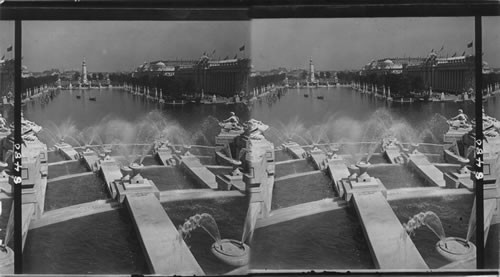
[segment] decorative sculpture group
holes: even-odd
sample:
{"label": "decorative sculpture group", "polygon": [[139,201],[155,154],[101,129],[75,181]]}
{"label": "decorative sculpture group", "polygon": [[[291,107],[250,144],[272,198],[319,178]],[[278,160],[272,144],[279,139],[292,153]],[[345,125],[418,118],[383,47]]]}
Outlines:
{"label": "decorative sculpture group", "polygon": [[483,115],[483,128],[484,136],[487,137],[500,137],[500,121],[495,118],[489,116],[485,114],[484,107],[482,111]]}
{"label": "decorative sculpture group", "polygon": [[448,123],[450,128],[454,130],[467,130],[471,128],[472,128],[472,124],[469,121],[469,119],[462,109],[458,109],[459,114],[458,115],[448,120],[447,123]]}

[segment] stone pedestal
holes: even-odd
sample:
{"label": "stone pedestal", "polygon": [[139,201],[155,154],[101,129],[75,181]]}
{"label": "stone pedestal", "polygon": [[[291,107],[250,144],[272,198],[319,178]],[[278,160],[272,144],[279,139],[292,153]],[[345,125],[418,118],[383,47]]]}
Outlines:
{"label": "stone pedestal", "polygon": [[122,180],[116,181],[113,183],[115,188],[112,197],[117,199],[122,204],[126,196],[136,195],[140,195],[153,194],[159,201],[160,197],[160,193],[153,181],[144,178],[139,174],[138,174],[131,178],[128,175],[122,178]]}
{"label": "stone pedestal", "polygon": [[246,185],[244,181],[243,180],[243,175],[241,174],[239,175],[217,175],[216,178],[217,186],[219,190],[231,190],[233,187],[238,190],[244,192],[246,189]]}
{"label": "stone pedestal", "polygon": [[0,252],[0,275],[5,275],[14,274],[14,253],[12,249],[8,247],[5,247],[5,249],[1,249]]}
{"label": "stone pedestal", "polygon": [[341,182],[344,193],[343,197],[348,203],[351,199],[353,193],[368,193],[381,192],[386,198],[387,192],[380,179],[370,176],[366,173],[359,176],[358,177],[355,173],[348,178],[342,180]]}
{"label": "stone pedestal", "polygon": [[464,167],[459,172],[444,173],[444,181],[445,179],[446,188],[462,188],[460,187],[466,188],[470,190],[474,190],[474,186],[473,181],[471,177],[471,173],[468,169]]}

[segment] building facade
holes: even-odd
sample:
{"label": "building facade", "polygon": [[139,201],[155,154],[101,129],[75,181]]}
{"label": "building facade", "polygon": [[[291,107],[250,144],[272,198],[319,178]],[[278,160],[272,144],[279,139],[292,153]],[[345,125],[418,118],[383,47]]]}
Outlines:
{"label": "building facade", "polygon": [[[443,92],[455,94],[462,94],[466,92],[474,91],[475,74],[474,76],[474,56],[468,55],[449,57],[438,57],[436,53],[432,52],[425,58],[390,58],[373,61],[364,66],[360,73],[361,76],[367,76],[371,74],[381,75],[386,74],[403,74],[412,78],[419,78],[423,83],[425,90],[431,90],[437,92]],[[483,62],[483,74],[488,74],[490,70],[487,63]]]}
{"label": "building facade", "polygon": [[362,69],[360,73],[362,75],[369,75],[373,73],[378,75],[387,74],[402,74],[404,69],[409,66],[422,63],[426,59],[422,58],[413,58],[409,57],[407,58],[387,58],[383,59],[375,60],[365,65]]}
{"label": "building facade", "polygon": [[7,96],[9,92],[13,95],[14,89],[14,60],[12,59],[10,60],[6,60],[0,61],[0,97]]}
{"label": "building facade", "polygon": [[145,76],[152,77],[173,77],[177,80],[185,84],[182,89],[182,93],[193,95],[207,94],[212,95],[214,94],[229,97],[239,94],[248,95],[248,80],[250,73],[250,59],[236,59],[213,60],[209,57],[205,55],[198,60],[160,61],[145,63],[136,69],[132,75],[135,78],[140,78]]}
{"label": "building facade", "polygon": [[[454,57],[440,58],[434,53],[431,53],[425,61],[419,64],[406,67],[406,72],[412,76],[418,76],[423,80],[425,88],[435,91],[457,94],[461,94],[465,92],[470,92],[474,91],[475,81],[475,75],[474,71],[475,67],[475,57],[468,55],[458,56]],[[483,74],[488,74],[490,70],[487,63],[483,62]]]}

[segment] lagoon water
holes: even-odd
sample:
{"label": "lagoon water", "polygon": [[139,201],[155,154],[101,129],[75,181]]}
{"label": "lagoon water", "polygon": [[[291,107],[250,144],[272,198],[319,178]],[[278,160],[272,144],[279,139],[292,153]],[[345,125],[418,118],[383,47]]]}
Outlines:
{"label": "lagoon water", "polygon": [[[25,117],[51,129],[69,120],[75,125],[76,129],[81,130],[108,120],[115,119],[131,122],[136,122],[154,110],[160,111],[163,116],[189,132],[203,131],[210,132],[214,124],[213,119],[221,120],[228,117],[231,110],[242,120],[253,118],[262,121],[272,127],[269,136],[281,139],[289,133],[305,129],[302,135],[305,141],[311,142],[324,126],[331,134],[327,135],[329,139],[357,137],[353,129],[357,127],[362,128],[364,123],[382,121],[397,124],[401,123],[420,131],[437,127],[442,124],[441,120],[456,115],[458,109],[463,109],[470,118],[474,117],[474,102],[458,102],[406,103],[388,103],[383,100],[355,92],[349,88],[342,88],[289,89],[287,93],[281,96],[263,98],[252,103],[248,108],[244,105],[204,105],[188,104],[180,106],[171,106],[159,104],[139,96],[130,94],[121,89],[81,90],[63,91],[49,103],[29,102],[23,107]],[[97,97],[97,101],[88,101],[90,95]],[[323,100],[317,99],[318,94],[324,96]],[[81,99],[77,99],[76,95],[82,93]],[[305,99],[304,94],[312,95]]]}

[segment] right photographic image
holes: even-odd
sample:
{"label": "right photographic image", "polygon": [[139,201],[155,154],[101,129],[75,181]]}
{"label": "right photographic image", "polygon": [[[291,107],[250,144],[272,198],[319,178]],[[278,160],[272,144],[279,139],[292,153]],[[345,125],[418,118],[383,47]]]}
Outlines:
{"label": "right photographic image", "polygon": [[[252,92],[257,100],[248,107],[254,117],[269,126],[263,137],[274,145],[274,180],[263,185],[259,191],[252,191],[249,210],[257,209],[251,245],[250,273],[288,271],[352,269],[407,270],[471,270],[476,268],[476,244],[476,222],[474,174],[476,107],[474,17],[444,18],[258,19],[251,23],[252,78],[256,83]],[[486,97],[484,123],[491,154],[490,186],[496,190],[494,172],[498,175],[498,143],[499,100],[494,96],[500,85],[495,68],[500,66],[500,58],[495,51],[498,44],[497,19],[484,19],[483,92]],[[484,226],[490,226],[487,244],[495,240],[496,261],[487,260],[487,268],[498,268],[498,226],[493,219]],[[496,213],[497,198],[492,194],[491,212]]]}
{"label": "right photographic image", "polygon": [[483,167],[484,179],[484,228],[485,250],[484,260],[486,268],[493,269],[498,269],[500,260],[499,249],[499,244],[500,236],[499,231],[500,215],[499,211],[500,205],[500,111],[500,54],[497,47],[500,43],[500,32],[497,30],[500,23],[499,17],[482,17],[483,64],[483,83],[482,87],[483,103],[483,134],[484,138],[483,143],[483,155],[484,163]]}

